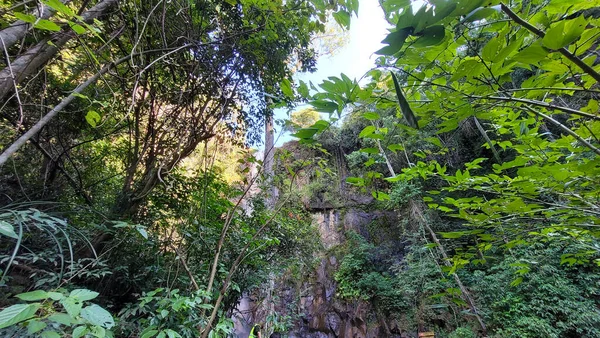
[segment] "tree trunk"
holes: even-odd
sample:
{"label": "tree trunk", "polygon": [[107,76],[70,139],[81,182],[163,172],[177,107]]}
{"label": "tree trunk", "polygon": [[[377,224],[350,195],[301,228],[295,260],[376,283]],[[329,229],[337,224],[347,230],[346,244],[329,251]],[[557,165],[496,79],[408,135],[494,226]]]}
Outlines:
{"label": "tree trunk", "polygon": [[273,209],[278,197],[278,190],[273,183],[274,169],[273,167],[274,163],[274,155],[275,149],[274,140],[273,115],[268,115],[265,120],[265,140],[264,159],[263,163],[264,167],[264,174],[265,180],[264,182],[267,189],[268,196],[267,197],[267,207],[271,210]]}

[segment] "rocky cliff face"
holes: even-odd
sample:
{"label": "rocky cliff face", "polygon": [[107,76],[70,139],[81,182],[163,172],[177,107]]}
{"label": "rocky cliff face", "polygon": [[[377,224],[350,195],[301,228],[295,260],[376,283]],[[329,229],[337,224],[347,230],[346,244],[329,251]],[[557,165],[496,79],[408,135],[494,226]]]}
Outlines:
{"label": "rocky cliff face", "polygon": [[397,222],[395,213],[378,211],[368,212],[354,208],[343,210],[325,210],[314,215],[325,250],[315,271],[303,284],[305,292],[300,297],[298,306],[300,318],[295,324],[294,329],[287,333],[290,337],[329,338],[354,338],[387,337],[399,336],[397,331],[385,319],[375,313],[371,305],[367,302],[359,300],[351,301],[342,299],[336,295],[337,285],[334,278],[335,273],[339,267],[341,257],[337,257],[334,250],[336,246],[344,244],[346,232],[353,231],[365,237],[370,237],[368,226],[375,222],[385,222],[392,223]]}
{"label": "rocky cliff face", "polygon": [[[270,337],[313,338],[346,338],[411,337],[400,332],[397,324],[376,313],[372,305],[365,301],[343,299],[337,295],[337,284],[334,277],[344,256],[339,249],[345,244],[347,232],[354,231],[368,240],[373,236],[382,236],[381,231],[376,235],[371,229],[385,223],[387,229],[397,229],[399,223],[398,214],[379,210],[369,211],[374,199],[370,196],[354,192],[350,189],[332,183],[327,189],[333,188],[336,201],[327,199],[328,194],[321,191],[317,191],[303,200],[304,207],[313,214],[313,224],[318,230],[323,249],[316,258],[315,268],[298,277],[286,276],[275,278],[262,289],[244,297],[236,310],[236,329],[239,337],[247,337],[253,324],[272,326],[264,328],[261,332],[273,332],[272,319],[266,318],[276,313],[277,318],[283,325],[279,327],[280,333],[274,333]],[[294,154],[294,158],[303,158],[303,150],[294,142],[283,147]],[[344,159],[342,155],[336,157],[335,165],[338,173],[344,173],[339,179],[345,181],[345,166]],[[399,233],[385,233],[386,241],[395,245],[393,238],[400,238]],[[310,176],[300,177],[302,187],[310,184]]]}
{"label": "rocky cliff face", "polygon": [[[398,222],[397,215],[391,212],[376,211],[368,212],[354,207],[343,210],[330,209],[313,213],[313,222],[318,229],[323,246],[323,250],[320,254],[314,271],[308,273],[300,280],[291,277],[275,278],[272,283],[254,294],[245,296],[236,310],[236,330],[239,337],[248,337],[249,330],[254,323],[266,323],[268,314],[276,313],[279,318],[288,318],[286,332],[281,333],[291,338],[364,338],[387,337],[409,337],[399,331],[396,324],[377,314],[369,303],[361,300],[342,300],[336,293],[338,287],[334,277],[342,258],[336,248],[345,243],[345,232],[353,231],[367,238],[372,235],[368,227],[375,222],[393,224]],[[279,337],[276,332],[272,337]]]}

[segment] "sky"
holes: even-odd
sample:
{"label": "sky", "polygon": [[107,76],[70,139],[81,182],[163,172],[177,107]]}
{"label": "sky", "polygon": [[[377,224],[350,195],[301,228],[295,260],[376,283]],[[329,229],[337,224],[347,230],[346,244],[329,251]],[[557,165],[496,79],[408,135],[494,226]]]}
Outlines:
{"label": "sky", "polygon": [[[369,70],[374,67],[377,56],[373,53],[384,46],[381,42],[388,34],[387,27],[387,23],[384,18],[384,14],[377,0],[360,0],[358,17],[353,16],[349,33],[348,43],[332,56],[319,58],[317,64],[317,71],[313,73],[299,73],[295,76],[296,80],[302,80],[306,82],[312,81],[316,86],[330,76],[339,76],[342,72],[352,79],[359,79]],[[293,139],[289,134],[283,134],[275,133],[276,146],[280,146],[284,143]],[[287,118],[287,110],[280,110],[275,112],[275,118],[280,119]]]}

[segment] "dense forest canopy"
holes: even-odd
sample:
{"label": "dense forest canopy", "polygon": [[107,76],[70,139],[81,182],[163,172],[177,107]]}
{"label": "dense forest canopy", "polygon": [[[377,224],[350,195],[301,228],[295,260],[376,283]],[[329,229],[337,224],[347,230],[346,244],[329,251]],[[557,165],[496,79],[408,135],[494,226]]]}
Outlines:
{"label": "dense forest canopy", "polygon": [[[600,128],[598,44],[600,40],[600,6],[594,0],[427,0],[382,0],[378,2],[390,29],[373,68],[359,80],[337,73],[319,84],[296,81],[296,72],[313,72],[330,35],[332,22],[345,30],[359,11],[359,0],[309,1],[234,0],[72,1],[0,1],[0,43],[3,55],[0,75],[0,336],[84,337],[406,337],[429,331],[443,337],[600,337]],[[278,125],[298,139],[275,149],[273,134]],[[289,111],[288,121],[273,121],[276,108]],[[251,299],[250,318],[241,312]],[[263,152],[252,149],[264,139]]]}

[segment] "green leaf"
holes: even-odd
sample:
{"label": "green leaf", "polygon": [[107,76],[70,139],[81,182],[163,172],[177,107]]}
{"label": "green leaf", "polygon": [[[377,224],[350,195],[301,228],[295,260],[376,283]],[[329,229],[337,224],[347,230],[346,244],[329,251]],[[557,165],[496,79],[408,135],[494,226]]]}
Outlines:
{"label": "green leaf", "polygon": [[39,308],[41,304],[39,303],[32,303],[30,304],[19,304],[13,305],[4,309],[0,313],[0,329],[5,328],[20,322],[24,321],[33,317]]}
{"label": "green leaf", "polygon": [[303,128],[299,130],[296,133],[291,135],[291,136],[302,139],[310,139],[320,130],[316,128]]}
{"label": "green leaf", "polygon": [[309,97],[309,89],[307,85],[304,81],[300,80],[300,84],[298,88],[298,93],[305,99]]}
{"label": "green leaf", "polygon": [[370,154],[378,154],[379,152],[380,151],[376,148],[363,148],[358,151]]}
{"label": "green leaf", "polygon": [[69,326],[75,323],[74,322],[73,318],[69,315],[65,313],[54,313],[48,317],[48,320],[68,326]]}
{"label": "green leaf", "polygon": [[344,10],[340,10],[340,11],[333,13],[332,15],[337,23],[344,28],[349,29],[350,27],[351,16],[350,13]]}
{"label": "green leaf", "polygon": [[167,335],[170,338],[179,338],[182,336],[178,334],[178,333],[173,330],[169,329],[164,330],[164,331]]}
{"label": "green leaf", "polygon": [[509,284],[513,287],[515,287],[519,285],[523,282],[523,277],[518,277]]}
{"label": "green leaf", "polygon": [[324,120],[320,120],[316,122],[309,128],[317,129],[320,133],[321,132],[328,128],[330,124],[330,123]]}
{"label": "green leaf", "polygon": [[366,126],[360,133],[358,136],[361,138],[365,138],[364,137],[369,135],[375,132],[376,128],[375,126]]}
{"label": "green leaf", "polygon": [[54,331],[43,331],[41,335],[42,338],[61,338],[61,335],[58,333]]}
{"label": "green leaf", "polygon": [[31,336],[32,335],[40,331],[46,327],[48,325],[47,324],[38,320],[30,320],[27,325],[28,332]]}
{"label": "green leaf", "polygon": [[86,33],[87,31],[84,27],[76,23],[69,21],[68,23],[70,27],[76,34],[81,35]]}
{"label": "green leaf", "polygon": [[51,31],[57,32],[61,30],[60,26],[53,22],[45,19],[38,19],[34,25],[34,28]]}
{"label": "green leaf", "polygon": [[512,59],[512,60],[528,64],[535,64],[548,56],[548,51],[539,43],[535,43],[517,53]]}
{"label": "green leaf", "polygon": [[72,338],[79,338],[84,337],[87,332],[89,331],[86,326],[79,326],[74,329],[72,334]]}
{"label": "green leaf", "polygon": [[49,6],[59,13],[64,14],[70,17],[74,16],[75,14],[71,9],[58,0],[44,0],[41,2]]}
{"label": "green leaf", "polygon": [[465,235],[465,233],[463,232],[443,232],[439,233],[441,234],[443,238],[454,239],[459,238]]}
{"label": "green leaf", "polygon": [[378,191],[372,191],[372,196],[379,201],[385,201],[390,200],[390,198],[388,194]]}
{"label": "green leaf", "polygon": [[378,113],[374,112],[367,112],[362,115],[362,116],[368,120],[377,120],[381,117],[380,116]]}
{"label": "green leaf", "polygon": [[567,46],[578,39],[584,31],[587,24],[586,20],[582,15],[573,20],[561,21],[555,24],[548,30],[546,32],[542,42],[545,47],[556,50]]}
{"label": "green leaf", "polygon": [[316,100],[309,103],[319,112],[332,113],[333,113],[337,110],[338,106],[335,102],[328,101],[324,100]]}
{"label": "green leaf", "polygon": [[404,28],[390,33],[382,42],[388,45],[375,52],[375,54],[382,55],[393,55],[400,51],[410,33],[411,29],[409,28]]}
{"label": "green leaf", "polygon": [[429,27],[422,31],[422,35],[411,45],[414,47],[425,47],[432,46],[440,44],[443,40],[445,36],[445,29],[443,25],[438,25]]}
{"label": "green leaf", "polygon": [[32,23],[31,24],[35,22],[37,18],[34,15],[26,14],[19,12],[14,12],[13,15],[19,20],[21,20],[28,23]]}
{"label": "green leaf", "polygon": [[90,124],[94,129],[101,120],[101,117],[98,112],[91,110],[86,114],[85,118],[89,125]]}
{"label": "green leaf", "polygon": [[81,302],[76,300],[72,298],[65,298],[60,301],[60,303],[71,317],[76,317],[79,315],[83,305],[82,304]]}
{"label": "green leaf", "polygon": [[345,179],[348,184],[359,186],[363,186],[365,182],[363,178],[357,177],[349,177]]}
{"label": "green leaf", "polygon": [[496,8],[486,7],[481,7],[474,10],[465,17],[464,21],[467,22],[472,22],[486,18],[500,11],[500,10]]}
{"label": "green leaf", "polygon": [[399,144],[391,144],[387,146],[387,148],[395,153],[398,151],[403,151],[405,149],[404,146],[403,146]]}
{"label": "green leaf", "polygon": [[282,92],[285,96],[289,98],[293,98],[294,95],[291,83],[288,79],[283,79],[283,80],[280,84],[280,88]]}
{"label": "green leaf", "polygon": [[358,15],[359,5],[359,0],[350,0],[346,2],[346,5],[350,11],[350,12],[354,12],[357,16]]}
{"label": "green leaf", "polygon": [[13,225],[9,224],[9,223],[4,221],[0,221],[0,234],[16,239],[18,239],[18,235],[15,233]]}
{"label": "green leaf", "polygon": [[481,52],[482,59],[487,62],[492,62],[496,56],[498,52],[498,50],[500,46],[499,37],[495,37],[488,41],[488,42],[483,48]]}
{"label": "green leaf", "polygon": [[138,226],[140,225],[136,226],[136,229],[144,239],[148,239],[148,234],[145,227],[143,226]]}
{"label": "green leaf", "polygon": [[395,74],[393,72],[391,73],[395,89],[401,112],[408,123],[408,125],[416,129],[419,129],[417,120],[408,102],[405,98],[403,94]]}
{"label": "green leaf", "polygon": [[150,338],[155,336],[158,332],[158,330],[152,329],[142,334],[140,338]]}
{"label": "green leaf", "polygon": [[65,297],[62,293],[56,292],[48,292],[48,297],[56,301],[63,299]]}
{"label": "green leaf", "polygon": [[85,319],[92,324],[100,326],[104,328],[109,329],[113,327],[115,323],[113,318],[111,314],[103,308],[95,304],[86,307],[81,310],[81,317]]}
{"label": "green leaf", "polygon": [[69,297],[79,301],[86,301],[94,299],[100,294],[97,292],[85,289],[74,289],[76,290],[71,291],[69,295]]}
{"label": "green leaf", "polygon": [[456,1],[456,9],[452,14],[453,16],[457,16],[466,15],[482,5],[484,1],[485,0],[460,0]]}
{"label": "green leaf", "polygon": [[45,291],[41,290],[37,290],[33,291],[19,294],[15,296],[15,297],[25,301],[34,301],[43,300],[49,298],[49,294]]}
{"label": "green leaf", "polygon": [[90,334],[91,334],[98,338],[102,338],[106,337],[106,329],[100,326],[92,326],[90,330]]}

